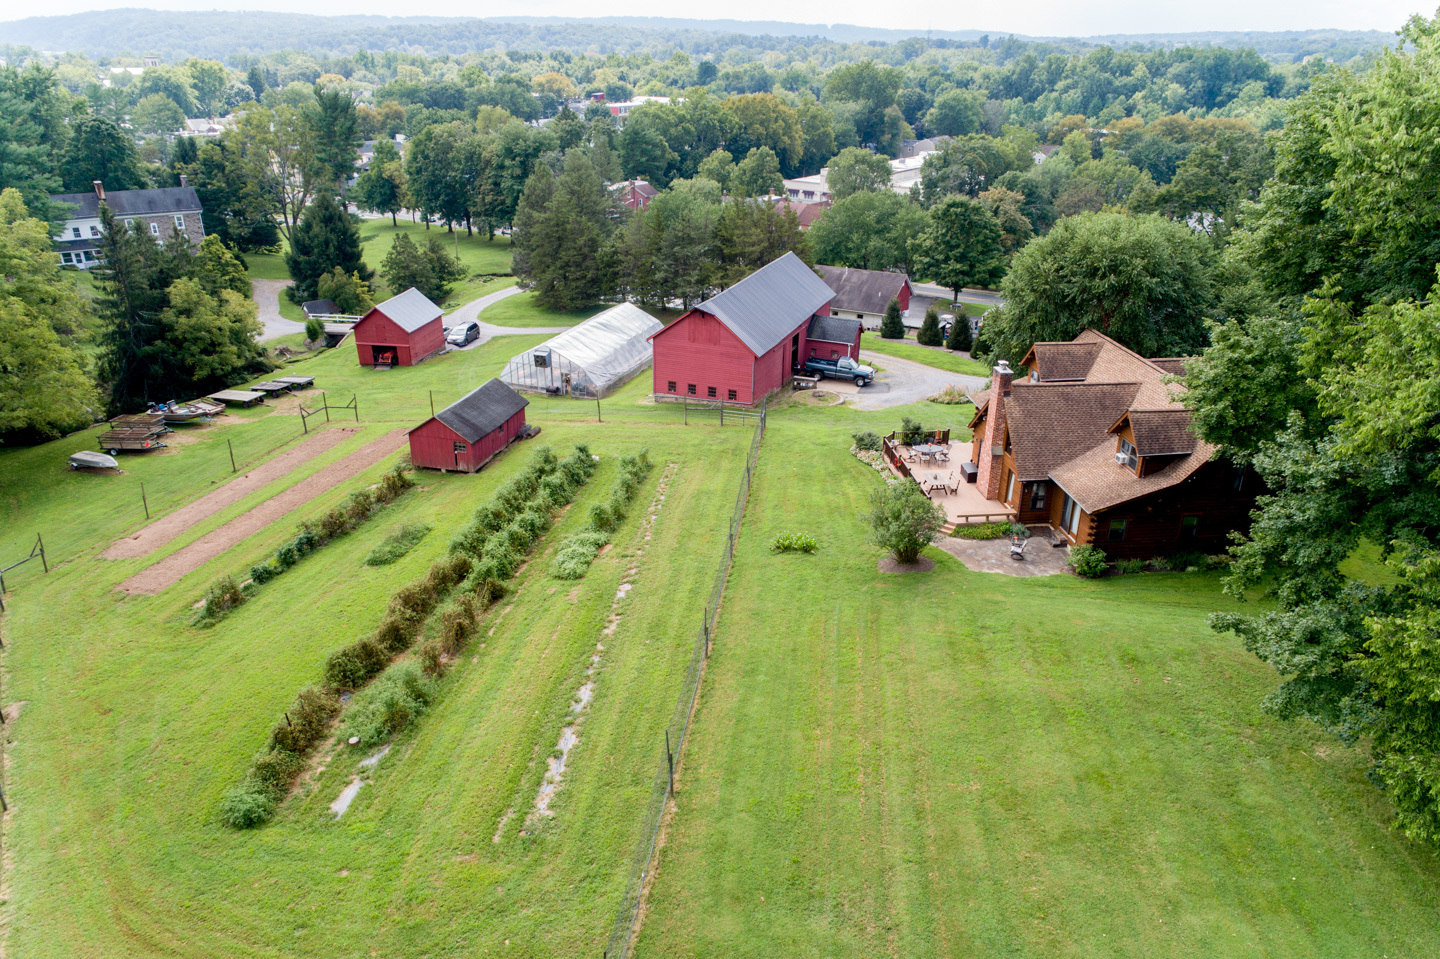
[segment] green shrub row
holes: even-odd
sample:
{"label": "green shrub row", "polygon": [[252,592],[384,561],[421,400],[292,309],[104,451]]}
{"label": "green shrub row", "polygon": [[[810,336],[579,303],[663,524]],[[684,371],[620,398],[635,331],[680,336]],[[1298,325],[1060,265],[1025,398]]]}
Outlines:
{"label": "green shrub row", "polygon": [[428,524],[407,523],[402,525],[373,548],[364,561],[364,566],[377,567],[391,564],[406,556],[433,528]]}
{"label": "green shrub row", "polygon": [[653,468],[646,449],[634,454],[621,457],[619,474],[607,502],[593,505],[590,512],[590,522],[588,528],[568,538],[561,543],[551,567],[551,575],[559,579],[572,580],[583,578],[591,565],[618,526],[625,518],[636,493]]}
{"label": "green shrub row", "polygon": [[[245,779],[222,802],[221,818],[233,828],[250,828],[268,821],[304,764],[304,757],[321,739],[340,706],[338,692],[357,689],[355,719],[346,718],[346,728],[363,743],[377,743],[424,711],[434,693],[431,678],[440,672],[443,657],[456,653],[475,631],[480,611],[505,594],[504,583],[552,520],[552,511],[568,503],[594,470],[594,460],[586,447],[580,446],[562,463],[549,448],[539,448],[526,468],[501,487],[452,541],[450,551],[432,564],[425,576],[397,590],[375,634],[336,650],[326,659],[323,688],[303,691],[281,727],[274,729],[269,747],[255,758]],[[444,610],[439,637],[421,646],[418,665],[402,663],[388,669],[394,657],[412,647],[423,625],[447,595],[463,582],[464,594]],[[366,684],[383,673],[373,692]]]}
{"label": "green shrub row", "polygon": [[250,582],[243,590],[235,586],[233,577],[227,576],[212,586],[196,619],[196,625],[210,626],[222,619],[231,610],[242,603],[255,588],[268,582],[292,567],[302,558],[337,537],[353,530],[365,521],[380,507],[392,501],[415,484],[404,464],[398,464],[383,475],[378,491],[359,490],[317,520],[302,523],[296,536],[279,547],[273,556],[254,565],[249,571]]}
{"label": "green shrub row", "polygon": [[787,531],[776,537],[771,546],[772,551],[781,553],[788,552],[814,553],[817,548],[817,543],[813,536],[807,533]]}
{"label": "green shrub row", "polygon": [[999,539],[1011,535],[1011,522],[993,522],[966,526],[957,526],[952,533],[952,537],[971,540],[988,540]]}

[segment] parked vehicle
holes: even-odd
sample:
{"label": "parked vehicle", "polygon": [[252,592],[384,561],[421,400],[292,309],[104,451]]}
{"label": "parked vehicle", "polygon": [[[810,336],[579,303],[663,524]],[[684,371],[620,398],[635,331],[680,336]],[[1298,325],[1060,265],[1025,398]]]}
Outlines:
{"label": "parked vehicle", "polygon": [[454,346],[463,346],[478,339],[480,334],[480,328],[478,322],[471,321],[458,324],[449,328],[446,339],[447,343]]}
{"label": "parked vehicle", "polygon": [[818,376],[852,380],[858,388],[866,385],[875,377],[875,370],[871,367],[856,363],[852,358],[846,356],[835,360],[812,357],[805,362],[804,369]]}

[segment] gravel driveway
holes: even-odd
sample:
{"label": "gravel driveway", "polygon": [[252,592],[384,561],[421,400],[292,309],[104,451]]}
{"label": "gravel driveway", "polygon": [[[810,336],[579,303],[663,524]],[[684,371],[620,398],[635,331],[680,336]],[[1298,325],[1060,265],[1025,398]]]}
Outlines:
{"label": "gravel driveway", "polygon": [[558,334],[572,328],[568,326],[544,327],[513,327],[499,326],[479,320],[479,315],[483,310],[497,302],[522,292],[519,286],[511,286],[468,302],[446,316],[444,322],[446,326],[454,326],[467,321],[476,320],[480,323],[480,335],[475,341],[462,347],[450,346],[451,350],[467,350],[479,346],[495,336],[535,334]]}
{"label": "gravel driveway", "polygon": [[253,298],[259,308],[258,318],[264,328],[258,342],[265,342],[293,333],[304,333],[305,327],[303,323],[284,318],[279,311],[279,297],[286,288],[293,285],[293,280],[251,279]]}
{"label": "gravel driveway", "polygon": [[852,383],[830,379],[824,380],[821,389],[854,396],[853,404],[857,409],[873,410],[890,408],[922,401],[948,385],[955,385],[966,391],[975,391],[984,388],[987,378],[971,375],[952,373],[909,360],[862,350],[860,362],[883,368],[873,383],[859,390]]}

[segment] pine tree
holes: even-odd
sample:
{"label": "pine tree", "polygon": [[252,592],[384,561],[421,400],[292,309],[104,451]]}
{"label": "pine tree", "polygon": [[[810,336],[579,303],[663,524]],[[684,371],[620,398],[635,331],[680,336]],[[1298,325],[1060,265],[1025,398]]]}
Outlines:
{"label": "pine tree", "polygon": [[413,287],[434,301],[435,297],[430,295],[436,290],[437,282],[431,262],[407,234],[402,233],[397,236],[382,265],[382,275],[391,290],[398,293]]}
{"label": "pine tree", "polygon": [[940,329],[938,308],[932,305],[927,311],[916,335],[916,342],[921,345],[930,346],[941,346],[943,342],[943,337]]}
{"label": "pine tree", "polygon": [[970,353],[972,347],[972,335],[969,317],[957,303],[957,311],[946,344],[947,350]]}
{"label": "pine tree", "polygon": [[528,182],[517,213],[512,265],[516,275],[532,285],[538,304],[554,309],[575,310],[588,305],[607,292],[608,235],[611,229],[611,205],[609,196],[588,157],[576,150],[566,156],[564,172],[556,179],[542,165]]}
{"label": "pine tree", "polygon": [[887,306],[885,316],[880,327],[880,337],[888,339],[904,339],[905,333],[901,309],[898,300],[892,298]]}
{"label": "pine tree", "polygon": [[316,298],[319,277],[338,267],[347,273],[354,273],[368,281],[374,274],[363,262],[358,229],[350,217],[342,211],[332,196],[322,192],[304,211],[294,231],[290,249],[286,255],[286,264],[295,283],[288,294],[298,303]]}

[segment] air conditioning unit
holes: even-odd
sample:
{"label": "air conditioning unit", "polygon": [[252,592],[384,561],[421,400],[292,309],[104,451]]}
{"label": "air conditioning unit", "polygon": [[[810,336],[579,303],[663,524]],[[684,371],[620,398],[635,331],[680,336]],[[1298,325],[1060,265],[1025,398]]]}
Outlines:
{"label": "air conditioning unit", "polygon": [[1120,465],[1129,467],[1129,459],[1127,455],[1123,453],[1118,452],[1114,454],[1115,461]]}

